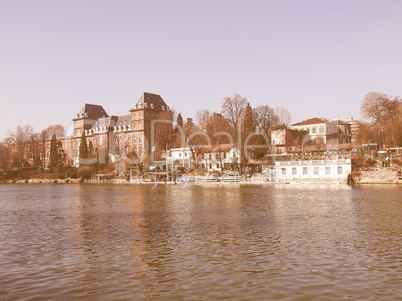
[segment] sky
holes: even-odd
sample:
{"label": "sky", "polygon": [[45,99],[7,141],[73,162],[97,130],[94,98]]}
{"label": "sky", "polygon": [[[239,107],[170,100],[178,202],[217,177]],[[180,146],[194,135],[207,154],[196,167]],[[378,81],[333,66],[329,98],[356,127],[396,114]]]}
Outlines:
{"label": "sky", "polygon": [[381,91],[393,96],[402,96],[402,1],[339,0],[313,1],[200,0],[138,1],[71,0],[67,1],[23,0],[0,0],[0,141],[19,125],[31,124],[37,132],[54,124],[61,124],[66,128],[71,127],[71,120],[85,103],[101,104],[109,115],[125,115],[143,92],[159,94],[169,106],[181,113],[184,118],[193,117],[198,110],[209,109],[220,113],[223,98],[237,93],[246,98],[254,108],[260,105],[281,106],[291,111],[293,124],[312,117],[360,119],[360,107],[366,93],[373,91]]}

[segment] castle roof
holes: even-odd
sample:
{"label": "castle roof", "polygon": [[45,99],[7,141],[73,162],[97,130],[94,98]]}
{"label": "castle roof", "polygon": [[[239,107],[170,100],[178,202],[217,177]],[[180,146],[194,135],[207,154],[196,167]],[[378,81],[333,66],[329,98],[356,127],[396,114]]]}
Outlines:
{"label": "castle roof", "polygon": [[136,103],[130,110],[130,112],[136,110],[143,109],[147,109],[157,111],[163,111],[168,110],[168,108],[166,104],[160,95],[144,92]]}
{"label": "castle roof", "polygon": [[91,128],[92,129],[98,128],[100,127],[104,127],[109,128],[109,127],[111,124],[112,116],[107,116],[109,117],[102,117],[96,120],[93,124]]}
{"label": "castle roof", "polygon": [[103,107],[99,105],[89,104],[85,104],[73,120],[77,119],[86,118],[90,119],[95,120],[102,117],[107,117],[109,116],[103,108]]}
{"label": "castle roof", "polygon": [[121,116],[118,116],[116,122],[116,126],[118,126],[129,125],[131,121],[131,115],[125,115]]}

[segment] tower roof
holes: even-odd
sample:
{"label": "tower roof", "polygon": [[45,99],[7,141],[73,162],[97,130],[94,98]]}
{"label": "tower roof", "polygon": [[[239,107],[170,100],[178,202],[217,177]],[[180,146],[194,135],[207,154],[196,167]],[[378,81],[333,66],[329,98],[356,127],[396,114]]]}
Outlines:
{"label": "tower roof", "polygon": [[163,111],[168,110],[168,107],[160,95],[144,92],[136,103],[129,111],[133,111],[141,109],[147,109],[157,111]]}
{"label": "tower roof", "polygon": [[84,118],[95,120],[102,117],[107,117],[109,116],[103,108],[103,107],[99,105],[89,104],[85,104],[73,120]]}

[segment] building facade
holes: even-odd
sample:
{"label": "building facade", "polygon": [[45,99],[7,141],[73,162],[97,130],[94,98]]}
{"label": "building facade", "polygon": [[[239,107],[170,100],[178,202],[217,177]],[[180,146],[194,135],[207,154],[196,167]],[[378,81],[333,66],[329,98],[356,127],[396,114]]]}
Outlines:
{"label": "building facade", "polygon": [[[138,100],[129,111],[130,114],[119,116],[109,115],[101,105],[85,104],[73,119],[73,131],[72,135],[57,139],[61,142],[67,160],[67,164],[72,165],[79,166],[80,162],[80,158],[79,149],[82,135],[85,134],[87,143],[93,151],[91,158],[87,159],[84,163],[104,163],[109,162],[109,159],[122,156],[126,158],[130,158],[134,161],[140,161],[149,160],[151,151],[157,142],[158,136],[154,133],[157,132],[158,124],[165,124],[170,125],[172,113],[167,105],[160,95],[144,92]],[[45,167],[48,166],[50,155],[50,140],[46,144]]]}

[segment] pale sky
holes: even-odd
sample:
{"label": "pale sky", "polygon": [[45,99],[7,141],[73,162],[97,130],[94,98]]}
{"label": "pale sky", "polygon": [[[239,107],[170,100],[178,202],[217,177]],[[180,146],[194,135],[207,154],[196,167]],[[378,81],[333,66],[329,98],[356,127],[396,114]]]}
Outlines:
{"label": "pale sky", "polygon": [[72,119],[85,103],[100,104],[111,115],[125,115],[144,91],[161,95],[165,102],[186,117],[194,117],[196,110],[207,109],[220,112],[223,98],[237,93],[247,98],[253,107],[264,104],[286,107],[291,113],[293,122],[315,117],[335,118],[359,117],[361,103],[365,94],[371,91],[380,91],[395,96],[402,96],[402,1],[339,0],[335,1],[220,1],[192,0],[180,1],[115,1],[71,1],[0,0],[0,140],[6,137],[8,130],[15,130],[16,126],[29,124],[39,131],[54,123],[69,127]]}

